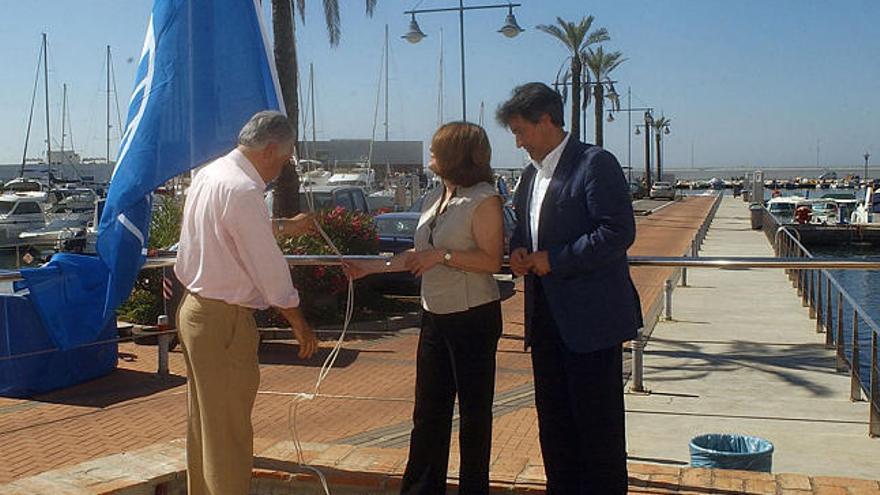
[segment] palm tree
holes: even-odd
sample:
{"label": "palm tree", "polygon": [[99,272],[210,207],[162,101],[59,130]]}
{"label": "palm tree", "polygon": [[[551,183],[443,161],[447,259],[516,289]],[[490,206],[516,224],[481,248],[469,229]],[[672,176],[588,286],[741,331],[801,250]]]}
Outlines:
{"label": "palm tree", "polygon": [[557,17],[557,25],[538,25],[537,29],[546,33],[560,41],[571,53],[563,62],[563,68],[570,60],[570,67],[560,79],[561,68],[557,75],[555,87],[563,86],[563,100],[567,99],[566,79],[570,78],[572,99],[571,112],[571,134],[580,140],[581,85],[583,68],[580,53],[590,45],[609,40],[609,36],[605,28],[599,28],[594,31],[590,31],[594,20],[594,16],[588,16],[581,19],[579,23],[569,22]]}
{"label": "palm tree", "polygon": [[[279,80],[287,114],[294,131],[295,142],[298,143],[299,117],[298,72],[293,4],[294,0],[272,0],[272,13],[274,40],[274,54]],[[286,166],[277,180],[273,203],[273,217],[291,217],[300,211],[299,204],[299,178],[293,166]],[[322,0],[330,46],[337,46],[341,37],[341,29],[338,0]],[[295,0],[300,19],[305,23],[305,8],[306,0]],[[377,0],[365,0],[366,14],[372,16]]]}
{"label": "palm tree", "polygon": [[660,118],[655,119],[653,124],[655,132],[656,152],[656,171],[657,177],[656,181],[662,181],[662,166],[661,143],[663,134],[669,134],[670,132],[669,128],[672,120],[662,115]]}
{"label": "palm tree", "polygon": [[[582,62],[587,68],[587,82],[593,86],[594,113],[596,121],[595,132],[595,144],[603,147],[604,139],[603,124],[604,102],[605,98],[609,99],[614,109],[619,111],[620,107],[619,96],[614,88],[610,73],[626,60],[620,51],[606,53],[601,45],[595,50],[589,48],[581,53]],[[590,102],[590,93],[586,88],[584,92],[585,97],[583,107],[585,112]],[[609,93],[605,93],[605,84],[609,85]]]}

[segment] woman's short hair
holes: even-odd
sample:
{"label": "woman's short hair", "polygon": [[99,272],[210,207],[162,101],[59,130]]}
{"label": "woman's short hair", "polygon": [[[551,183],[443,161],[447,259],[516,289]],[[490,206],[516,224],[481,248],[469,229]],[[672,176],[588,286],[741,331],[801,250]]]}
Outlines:
{"label": "woman's short hair", "polygon": [[518,116],[532,123],[537,123],[543,114],[548,114],[552,123],[560,128],[564,126],[564,114],[562,98],[560,94],[545,84],[537,82],[533,82],[516,87],[513,91],[510,99],[500,105],[496,112],[496,119],[501,126],[508,127],[509,122],[514,116]]}
{"label": "woman's short hair", "polygon": [[481,126],[467,122],[453,122],[442,125],[434,134],[431,145],[431,151],[434,155],[436,167],[434,171],[437,175],[458,186],[469,187],[481,182],[494,183],[494,173],[491,167],[491,147],[486,132]]}

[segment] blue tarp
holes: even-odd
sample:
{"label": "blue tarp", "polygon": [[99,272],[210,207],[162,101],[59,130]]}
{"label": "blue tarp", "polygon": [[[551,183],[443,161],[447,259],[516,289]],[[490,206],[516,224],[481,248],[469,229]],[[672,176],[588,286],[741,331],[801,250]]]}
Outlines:
{"label": "blue tarp", "polygon": [[[0,295],[0,396],[11,397],[28,397],[73,385],[105,375],[115,369],[117,362],[117,344],[113,342],[86,347],[10,359],[5,358],[57,348],[55,338],[45,329],[27,292],[21,295]],[[92,342],[114,339],[117,335],[115,320],[104,326],[100,333],[92,337]]]}
{"label": "blue tarp", "polygon": [[[149,232],[152,191],[167,180],[223,154],[234,148],[239,129],[256,111],[284,108],[274,67],[274,60],[262,25],[259,2],[249,0],[155,0],[141,57],[138,63],[128,116],[104,210],[101,216],[97,244],[98,258],[65,254],[44,268],[22,271],[29,297],[9,300],[3,330],[6,341],[0,351],[17,353],[55,347],[65,352],[35,357],[31,368],[21,369],[22,377],[6,371],[20,364],[6,365],[0,375],[0,390],[12,390],[17,394],[55,389],[96,376],[97,370],[106,370],[104,361],[88,362],[91,351],[67,351],[77,345],[103,339],[115,318],[115,310],[129,295],[145,258]],[[31,385],[39,369],[46,375],[37,385]]]}

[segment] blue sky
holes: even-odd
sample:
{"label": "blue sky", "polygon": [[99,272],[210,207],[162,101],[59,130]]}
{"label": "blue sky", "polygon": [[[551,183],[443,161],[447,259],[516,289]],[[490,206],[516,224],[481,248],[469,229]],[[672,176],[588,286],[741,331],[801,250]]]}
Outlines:
{"label": "blue sky", "polygon": [[[517,166],[524,161],[511,136],[494,122],[493,111],[515,85],[534,80],[551,82],[566,54],[562,46],[534,26],[555,22],[556,15],[571,20],[594,14],[594,26],[607,28],[611,36],[605,50],[621,50],[628,59],[614,74],[620,93],[632,88],[634,106],[650,106],[672,119],[671,134],[665,137],[664,162],[670,168],[701,167],[815,166],[818,159],[821,166],[860,166],[864,151],[872,152],[872,164],[880,161],[880,3],[875,0],[664,0],[622,0],[599,2],[576,0],[521,0],[515,14],[526,32],[511,41],[496,33],[506,14],[505,10],[470,11],[465,19],[468,118],[476,121],[481,101],[486,107],[485,125],[493,145],[495,166]],[[319,1],[308,1],[305,26],[297,21],[301,73],[307,78],[308,62],[315,63],[317,139],[371,137],[385,25],[390,28],[390,139],[428,140],[437,125],[440,31],[444,31],[445,83],[444,114],[447,120],[461,118],[458,21],[455,13],[422,15],[418,20],[428,37],[415,46],[400,39],[409,22],[403,10],[457,5],[453,0],[380,0],[374,18],[365,18],[360,0],[341,0],[343,33],[339,47],[329,48]],[[50,33],[50,93],[54,148],[60,143],[61,85],[67,83],[74,141],[83,156],[104,156],[104,49],[112,45],[120,104],[127,104],[135,66],[127,60],[138,58],[152,1],[146,0],[38,0],[26,2],[0,0],[0,163],[20,162],[41,32]],[[606,146],[626,165],[628,158],[626,115],[620,113],[614,123],[606,124]],[[40,100],[28,156],[40,155],[45,126]],[[643,140],[632,135],[632,166],[642,167]],[[376,138],[383,138],[381,108]],[[591,108],[587,135],[593,136]],[[464,4],[505,3],[470,0]]]}

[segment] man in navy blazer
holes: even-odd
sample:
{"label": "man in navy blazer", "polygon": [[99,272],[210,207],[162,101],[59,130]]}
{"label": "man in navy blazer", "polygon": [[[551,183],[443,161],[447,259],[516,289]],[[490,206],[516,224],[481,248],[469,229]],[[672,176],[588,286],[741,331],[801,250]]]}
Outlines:
{"label": "man in navy blazer", "polygon": [[524,170],[514,198],[518,222],[511,240],[511,268],[516,275],[525,277],[525,345],[531,347],[541,444],[549,494],[626,494],[627,488],[625,425],[622,371],[622,343],[635,338],[642,323],[640,302],[629,273],[627,250],[635,240],[635,224],[628,186],[616,157],[600,147],[586,144],[565,132],[561,95],[542,83],[531,83],[515,88],[511,98],[497,109],[497,120],[514,134],[517,146],[527,151],[533,163]]}

